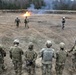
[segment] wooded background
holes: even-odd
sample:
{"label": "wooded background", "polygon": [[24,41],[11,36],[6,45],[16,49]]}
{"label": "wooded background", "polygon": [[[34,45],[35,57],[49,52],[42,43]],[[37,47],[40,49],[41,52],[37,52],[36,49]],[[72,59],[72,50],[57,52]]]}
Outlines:
{"label": "wooded background", "polygon": [[46,1],[47,2],[50,2],[50,4],[52,7],[48,9],[51,10],[51,9],[58,10],[76,10],[76,0],[0,0],[0,9],[26,9],[30,7],[30,4],[33,4],[35,9],[41,9],[42,7],[46,7],[47,5]]}

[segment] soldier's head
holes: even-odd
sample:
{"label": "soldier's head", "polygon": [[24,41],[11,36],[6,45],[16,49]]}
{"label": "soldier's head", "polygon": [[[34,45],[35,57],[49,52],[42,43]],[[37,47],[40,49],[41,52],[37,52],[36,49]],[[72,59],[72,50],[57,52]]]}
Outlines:
{"label": "soldier's head", "polygon": [[18,46],[19,44],[19,40],[17,39],[15,39],[13,43],[14,43],[15,46]]}
{"label": "soldier's head", "polygon": [[28,46],[29,51],[30,50],[33,50],[34,45],[33,44],[31,41]]}
{"label": "soldier's head", "polygon": [[65,45],[62,41],[60,44],[60,49],[63,50],[64,50],[65,46]]}
{"label": "soldier's head", "polygon": [[52,42],[49,40],[47,40],[46,43],[46,47],[49,48],[52,46]]}

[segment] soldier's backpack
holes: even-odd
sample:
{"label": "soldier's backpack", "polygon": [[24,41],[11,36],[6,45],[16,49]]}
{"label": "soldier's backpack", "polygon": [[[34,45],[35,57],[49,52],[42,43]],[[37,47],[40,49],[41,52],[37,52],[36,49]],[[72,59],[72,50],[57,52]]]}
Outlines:
{"label": "soldier's backpack", "polygon": [[52,48],[47,49],[46,47],[42,54],[42,59],[45,61],[52,61],[53,55],[54,57],[54,53],[52,49]]}
{"label": "soldier's backpack", "polygon": [[31,61],[34,59],[35,52],[33,51],[26,51],[26,55],[25,55],[28,60]]}

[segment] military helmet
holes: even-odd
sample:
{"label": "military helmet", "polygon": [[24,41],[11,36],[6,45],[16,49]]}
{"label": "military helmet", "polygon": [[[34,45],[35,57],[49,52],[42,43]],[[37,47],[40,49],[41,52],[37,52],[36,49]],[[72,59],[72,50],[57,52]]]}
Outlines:
{"label": "military helmet", "polygon": [[53,46],[52,45],[52,42],[49,40],[46,41],[46,46],[49,47]]}
{"label": "military helmet", "polygon": [[61,18],[65,19],[65,17],[63,17]]}
{"label": "military helmet", "polygon": [[65,46],[65,45],[62,41],[60,44],[60,48],[64,48]]}
{"label": "military helmet", "polygon": [[28,46],[29,49],[33,49],[34,44],[31,42],[30,42]]}
{"label": "military helmet", "polygon": [[17,39],[15,39],[14,42],[15,45],[16,43],[19,44],[19,40]]}

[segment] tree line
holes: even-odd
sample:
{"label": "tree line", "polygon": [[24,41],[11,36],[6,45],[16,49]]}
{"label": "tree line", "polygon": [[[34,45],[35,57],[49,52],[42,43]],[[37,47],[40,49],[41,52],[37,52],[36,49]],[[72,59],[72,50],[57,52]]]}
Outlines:
{"label": "tree line", "polygon": [[[40,9],[43,7],[41,6],[46,6],[45,2],[43,1],[45,0],[0,0],[0,9],[26,9],[31,6],[29,5],[32,4],[35,6],[35,9]],[[52,3],[53,8],[52,6],[52,8],[56,10],[76,10],[76,0],[73,1],[69,0],[53,0]],[[66,3],[66,1],[67,1],[67,2]]]}

